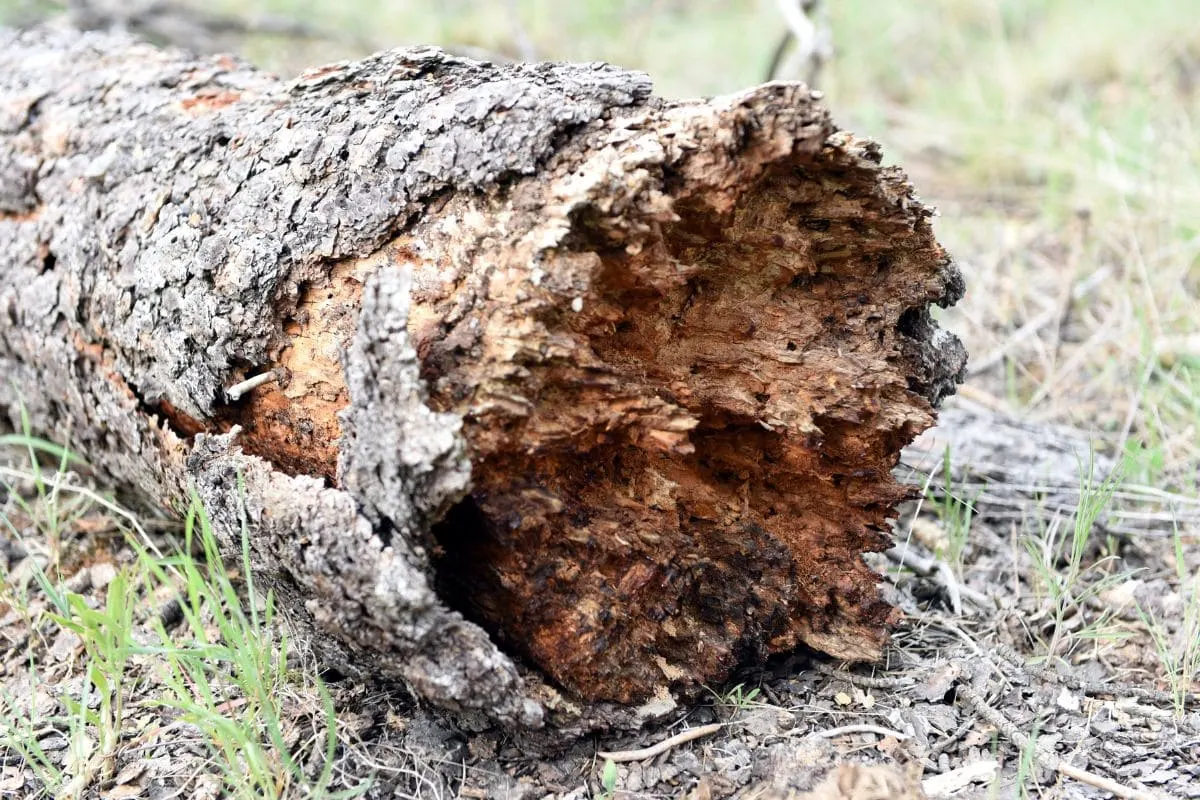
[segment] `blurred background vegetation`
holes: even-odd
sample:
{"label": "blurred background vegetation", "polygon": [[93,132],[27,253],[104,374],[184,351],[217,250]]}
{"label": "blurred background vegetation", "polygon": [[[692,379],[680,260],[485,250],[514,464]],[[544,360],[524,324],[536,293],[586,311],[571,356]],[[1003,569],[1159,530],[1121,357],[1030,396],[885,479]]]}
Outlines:
{"label": "blurred background vegetation", "polygon": [[[947,321],[967,342],[974,364],[965,399],[1038,419],[1066,422],[1105,434],[1111,445],[1134,456],[1144,481],[1193,491],[1200,480],[1200,139],[1196,128],[1200,106],[1200,0],[825,0],[821,6],[835,48],[818,81],[839,125],[880,140],[890,161],[904,165],[924,199],[941,208],[938,235],[963,266],[969,282],[968,298]],[[291,20],[304,25],[306,36],[247,34],[232,29],[216,44],[286,76],[310,66],[395,46],[436,43],[460,53],[502,59],[601,60],[650,73],[663,96],[688,97],[732,92],[763,80],[784,26],[774,0],[430,0],[215,0],[189,6],[200,13],[242,20],[257,31]],[[66,7],[34,0],[0,0],[0,23],[26,24]],[[130,0],[106,0],[124,10],[138,5]]]}

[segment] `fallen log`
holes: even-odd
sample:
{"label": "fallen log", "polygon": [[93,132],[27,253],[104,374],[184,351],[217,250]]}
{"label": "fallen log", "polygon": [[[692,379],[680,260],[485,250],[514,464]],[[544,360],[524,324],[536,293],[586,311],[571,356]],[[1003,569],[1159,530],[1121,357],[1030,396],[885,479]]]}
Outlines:
{"label": "fallen log", "polygon": [[398,675],[436,705],[535,726],[567,700],[631,702],[720,682],[739,666],[805,644],[844,659],[878,658],[891,616],[860,553],[887,548],[886,519],[912,490],[891,477],[902,447],[934,421],[934,408],[961,378],[965,354],[957,339],[935,327],[929,307],[956,302],[964,286],[901,171],[881,165],[877,146],[834,127],[816,94],[797,84],[769,84],[735,96],[681,104],[653,98],[647,77],[602,65],[484,64],[430,49],[394,50],[281,81],[230,57],[199,60],[116,36],[43,31],[0,34],[0,411],[73,445],[122,494],[179,515],[195,490],[231,551],[247,518],[255,565],[298,619],[308,620],[343,669]]}

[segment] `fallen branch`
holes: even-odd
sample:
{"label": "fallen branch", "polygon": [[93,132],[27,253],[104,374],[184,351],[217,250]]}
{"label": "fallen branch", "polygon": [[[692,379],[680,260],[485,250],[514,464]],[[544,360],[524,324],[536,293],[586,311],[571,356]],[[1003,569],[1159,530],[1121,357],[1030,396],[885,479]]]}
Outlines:
{"label": "fallen branch", "polygon": [[[926,433],[905,449],[897,475],[902,481],[927,484],[930,495],[941,495],[948,491],[969,500],[977,518],[993,521],[1070,518],[1080,506],[1083,477],[1089,470],[1095,485],[1111,476],[1118,463],[1102,451],[1112,451],[1090,433],[1068,427],[1017,419],[1002,413],[980,410],[960,402],[943,409],[937,428]],[[1097,527],[1106,532],[1145,536],[1169,537],[1175,525],[1200,524],[1200,499],[1158,488],[1122,482],[1112,494],[1113,501],[1098,518]],[[944,470],[949,456],[949,482]]]}
{"label": "fallen branch", "polygon": [[1033,677],[1058,683],[1092,696],[1108,696],[1116,698],[1137,698],[1162,705],[1172,705],[1178,701],[1194,706],[1200,703],[1200,693],[1192,692],[1175,693],[1122,682],[1092,681],[1081,679],[1071,675],[1064,675],[1041,664],[1032,664],[1010,646],[1002,642],[995,642],[990,645],[1006,662]]}

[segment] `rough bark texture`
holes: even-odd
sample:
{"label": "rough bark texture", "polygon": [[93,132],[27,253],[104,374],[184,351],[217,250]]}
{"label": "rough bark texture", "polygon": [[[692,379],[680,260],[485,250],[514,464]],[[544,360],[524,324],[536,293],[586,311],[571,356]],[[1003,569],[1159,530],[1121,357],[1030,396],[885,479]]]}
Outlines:
{"label": "rough bark texture", "polygon": [[1050,525],[1073,516],[1087,493],[1095,494],[1105,482],[1115,482],[1112,502],[1105,504],[1094,524],[1105,533],[1141,536],[1169,536],[1186,525],[1200,525],[1200,498],[1121,480],[1124,465],[1111,454],[1119,449],[1115,440],[1070,427],[1029,420],[978,407],[962,400],[940,411],[937,427],[923,434],[907,448],[894,474],[903,482],[927,485],[931,496],[947,496],[970,503],[975,518],[1011,526],[1014,520],[1023,524]]}
{"label": "rough bark texture", "polygon": [[[959,298],[962,278],[930,233],[929,213],[873,144],[836,129],[814,95],[800,85],[774,84],[710,102],[669,103],[652,98],[646,77],[600,65],[486,65],[427,49],[388,52],[280,81],[229,58],[198,61],[113,36],[0,32],[0,373],[0,405],[15,426],[22,405],[38,433],[70,438],[104,480],[177,511],[194,486],[226,542],[235,543],[243,504],[254,526],[253,555],[284,600],[341,643],[344,666],[397,674],[437,705],[531,725],[579,700],[631,703],[721,680],[740,664],[805,643],[842,658],[876,658],[890,614],[860,553],[886,547],[885,520],[909,490],[890,476],[903,446],[933,422],[933,408],[960,377],[965,355],[957,339],[935,328],[928,309]],[[270,369],[278,380],[231,401],[224,388]],[[537,666],[551,683],[519,670],[493,640]]]}

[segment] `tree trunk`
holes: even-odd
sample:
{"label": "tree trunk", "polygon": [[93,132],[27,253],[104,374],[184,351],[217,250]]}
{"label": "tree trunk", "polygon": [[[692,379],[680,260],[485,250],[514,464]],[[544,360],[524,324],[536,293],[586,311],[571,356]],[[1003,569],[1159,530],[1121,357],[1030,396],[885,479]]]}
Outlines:
{"label": "tree trunk", "polygon": [[[962,278],[931,234],[929,216],[897,169],[882,167],[876,145],[835,129],[814,92],[782,83],[700,103],[653,99],[647,77],[600,65],[487,65],[423,48],[314,69],[286,83],[228,57],[200,61],[110,35],[0,32],[0,372],[0,405],[15,426],[23,409],[36,432],[70,440],[103,480],[179,514],[194,486],[227,546],[236,547],[243,513],[251,521],[253,558],[285,603],[339,643],[343,665],[401,676],[436,705],[533,725],[569,700],[633,702],[720,681],[739,665],[805,644],[845,659],[877,658],[890,614],[860,553],[887,547],[886,518],[911,490],[891,478],[902,446],[934,422],[933,408],[960,378],[965,355],[957,339],[934,326],[928,308],[958,300]],[[265,373],[271,381],[243,393],[226,388]],[[551,679],[521,667],[506,653],[518,654]]]}

